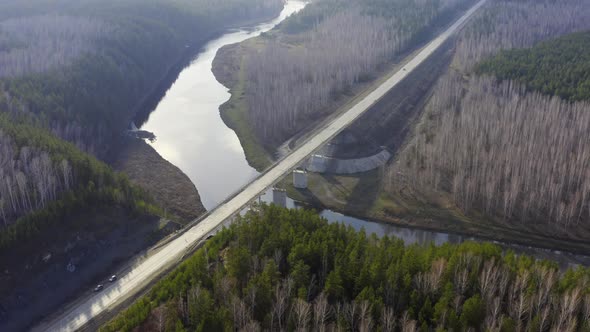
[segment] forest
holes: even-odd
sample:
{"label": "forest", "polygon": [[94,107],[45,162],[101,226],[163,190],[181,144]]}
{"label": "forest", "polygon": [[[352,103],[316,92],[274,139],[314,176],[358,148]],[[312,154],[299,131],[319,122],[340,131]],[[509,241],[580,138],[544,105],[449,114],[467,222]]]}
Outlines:
{"label": "forest", "polygon": [[79,18],[68,16],[47,15],[45,16],[21,17],[2,21],[0,33],[1,40],[0,45],[0,78],[15,77],[42,72],[67,65],[84,54],[94,53],[98,51],[93,47],[97,41],[114,32],[105,22],[93,19]]}
{"label": "forest", "polygon": [[[421,159],[412,158],[405,167],[408,173],[436,188],[452,192],[455,202],[466,212],[476,207],[491,215],[497,215],[504,219],[514,219],[524,223],[557,223],[566,227],[579,226],[590,218],[588,200],[590,193],[590,154],[585,143],[590,129],[590,102],[572,103],[534,93],[526,93],[526,89],[521,84],[509,81],[498,84],[490,78],[473,78],[468,81],[469,89],[463,97],[455,87],[467,84],[456,74],[445,76],[439,83],[439,89],[433,97],[431,116],[436,117],[434,133],[424,132],[418,138],[415,148]],[[460,109],[459,113],[453,113],[453,109]],[[444,174],[453,174],[450,179]]]}
{"label": "forest", "polygon": [[259,210],[250,212],[214,237],[169,275],[155,285],[147,294],[100,330],[104,331],[275,331],[455,331],[587,331],[590,327],[590,295],[588,286],[590,271],[584,267],[560,271],[553,263],[506,251],[493,244],[468,242],[460,245],[404,245],[402,240],[385,236],[380,238],[337,223],[331,224],[311,210],[290,210],[264,205]]}
{"label": "forest", "polygon": [[279,12],[282,7],[281,0],[169,1],[158,0],[147,2],[135,0],[115,1],[89,1],[37,0],[25,3],[21,1],[9,0],[0,4],[0,90],[13,101],[10,111],[20,116],[25,113],[60,137],[74,143],[80,148],[101,158],[106,154],[114,137],[124,130],[142,102],[154,89],[176,62],[180,61],[189,46],[199,46],[212,36],[235,22],[245,21]]}
{"label": "forest", "polygon": [[[459,38],[452,67],[438,82],[414,136],[390,170],[391,178],[403,173],[416,189],[430,189],[450,193],[455,204],[467,213],[479,211],[498,220],[525,225],[531,230],[537,225],[557,225],[565,230],[587,228],[590,215],[589,202],[590,186],[588,169],[590,154],[587,144],[590,124],[590,103],[583,95],[587,71],[583,72],[586,55],[576,53],[577,46],[584,49],[586,34],[581,33],[546,42],[541,41],[590,28],[590,2],[586,0],[565,1],[503,1],[491,3],[465,30]],[[391,193],[398,189],[393,180],[389,187]],[[507,66],[520,69],[507,75]],[[501,50],[521,47],[533,47],[525,50]]]}
{"label": "forest", "polygon": [[60,223],[65,215],[74,211],[93,208],[120,206],[134,213],[160,214],[159,210],[147,194],[136,186],[131,185],[124,174],[113,172],[110,167],[91,156],[80,151],[72,144],[59,139],[42,129],[23,124],[14,124],[3,114],[0,118],[0,173],[2,180],[0,184],[0,218],[2,222],[0,229],[0,250],[8,249],[14,244],[31,239],[50,227],[60,227]]}
{"label": "forest", "polygon": [[572,33],[590,30],[590,23],[587,19],[590,12],[587,0],[567,0],[561,1],[543,0],[539,1],[525,0],[521,1],[513,0],[502,0],[493,2],[487,5],[484,11],[479,12],[476,18],[465,27],[457,43],[454,65],[452,66],[466,72],[472,71],[477,64],[497,54],[503,50],[529,48],[542,41]]}
{"label": "forest", "polygon": [[284,21],[277,30],[267,35],[261,47],[254,47],[246,53],[244,63],[248,119],[261,143],[267,146],[276,146],[317,119],[329,114],[333,109],[334,100],[359,83],[370,81],[384,64],[390,63],[398,56],[420,42],[433,26],[446,22],[460,9],[473,2],[466,0],[421,1],[407,0],[385,1],[374,0],[360,1],[324,0],[312,3],[299,13]]}
{"label": "forest", "polygon": [[9,0],[0,2],[0,170],[0,248],[7,248],[17,241],[27,239],[42,232],[42,228],[58,225],[65,215],[90,206],[125,206],[131,212],[160,213],[149,195],[130,183],[125,175],[116,173],[100,160],[105,160],[115,140],[119,139],[143,100],[154,89],[190,46],[199,46],[214,34],[231,24],[277,13],[282,7],[281,0],[165,1],[115,0],[97,1],[36,0],[27,2]]}
{"label": "forest", "polygon": [[529,90],[539,91],[547,95],[556,95],[566,100],[573,101],[590,100],[590,49],[590,32],[582,32],[540,43],[529,49],[514,49],[501,52],[493,58],[486,60],[479,64],[475,71],[479,74],[486,74],[495,76],[499,80],[513,80],[525,84]]}

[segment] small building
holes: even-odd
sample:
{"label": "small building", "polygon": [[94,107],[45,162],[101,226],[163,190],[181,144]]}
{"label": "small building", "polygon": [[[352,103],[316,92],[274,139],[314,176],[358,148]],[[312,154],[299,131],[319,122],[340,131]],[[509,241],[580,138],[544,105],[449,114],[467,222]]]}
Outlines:
{"label": "small building", "polygon": [[273,188],[273,204],[274,204],[281,207],[286,207],[287,205],[287,193],[285,189],[275,188]]}
{"label": "small building", "polygon": [[293,173],[293,184],[295,188],[300,189],[307,189],[308,187],[308,176],[306,171],[304,170],[294,170]]}

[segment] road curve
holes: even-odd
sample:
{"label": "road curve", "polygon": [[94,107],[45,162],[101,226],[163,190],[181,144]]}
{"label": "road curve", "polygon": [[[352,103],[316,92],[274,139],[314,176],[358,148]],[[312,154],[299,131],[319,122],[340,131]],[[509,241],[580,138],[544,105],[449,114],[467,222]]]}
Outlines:
{"label": "road curve", "polygon": [[286,156],[231,198],[210,212],[204,219],[181,235],[162,247],[153,255],[131,268],[129,272],[103,291],[70,306],[63,314],[48,321],[41,322],[33,331],[74,331],[82,327],[90,320],[108,309],[115,304],[138,291],[162,271],[178,262],[194,245],[206,235],[213,231],[226,220],[240,211],[252,201],[277,182],[286,174],[296,168],[310,155],[351,124],[430,56],[476,12],[488,0],[481,0],[468,11],[450,27],[427,45],[399,71],[363,99],[322,128],[318,129],[317,134],[313,135],[299,147]]}

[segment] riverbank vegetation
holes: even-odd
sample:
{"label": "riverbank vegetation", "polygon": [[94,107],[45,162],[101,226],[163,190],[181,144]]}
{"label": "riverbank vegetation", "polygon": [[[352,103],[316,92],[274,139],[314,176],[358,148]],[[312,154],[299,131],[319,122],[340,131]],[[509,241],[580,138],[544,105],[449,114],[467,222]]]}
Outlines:
{"label": "riverbank vegetation", "polygon": [[486,243],[466,243],[459,245],[404,245],[403,241],[388,237],[378,238],[339,224],[330,224],[312,211],[283,209],[273,206],[262,206],[259,212],[251,212],[219,233],[167,277],[155,285],[149,293],[104,327],[101,331],[163,331],[214,330],[275,331],[336,330],[381,331],[476,330],[579,331],[587,329],[590,318],[590,295],[586,287],[590,272],[583,268],[571,269],[561,273],[553,263],[502,251],[500,247]]}
{"label": "riverbank vegetation", "polygon": [[[349,97],[354,88],[361,84],[375,80],[384,66],[396,61],[396,57],[412,49],[426,40],[437,29],[451,21],[460,9],[466,8],[472,1],[377,1],[352,1],[330,0],[313,2],[297,14],[287,19],[276,29],[253,41],[247,41],[238,47],[239,53],[235,54],[236,47],[221,49],[219,57],[230,65],[214,67],[214,71],[224,84],[236,89],[231,94],[241,93],[224,106],[222,113],[232,113],[223,117],[231,128],[235,128],[244,146],[249,147],[257,144],[272,152],[283,142],[310,125],[334,112],[338,102]],[[258,151],[250,149],[245,152],[249,161],[259,160]],[[222,72],[237,69],[241,76],[229,77]],[[246,118],[247,124],[234,122]],[[233,58],[229,62],[225,57]]]}
{"label": "riverbank vegetation", "polygon": [[[184,174],[144,150],[143,158],[157,161],[150,165],[163,182],[172,179],[184,182],[173,189],[184,188],[176,195],[185,195],[185,201],[153,185],[153,175],[148,184],[130,181],[125,174],[115,172],[104,162],[123,149],[124,131],[139,110],[143,110],[169,77],[174,75],[203,44],[229,27],[276,16],[283,6],[282,0],[153,0],[96,0],[80,1],[60,0],[0,1],[0,179],[0,258],[4,264],[2,278],[7,286],[0,289],[0,330],[23,330],[73,297],[102,274],[138,252],[173,229],[160,222],[158,216],[167,216],[187,222],[204,211],[194,186]],[[105,244],[122,239],[128,243],[104,248]],[[44,300],[56,289],[61,293],[50,301]],[[11,255],[22,255],[22,259],[12,259]]]}
{"label": "riverbank vegetation", "polygon": [[[554,54],[562,51],[538,48],[544,44],[569,49],[564,45],[583,48],[584,43],[567,43],[568,40],[584,39],[578,31],[587,31],[588,1],[544,2],[501,1],[487,4],[464,29],[452,47],[452,63],[435,85],[427,88],[423,103],[414,103],[418,119],[410,124],[410,133],[405,141],[396,146],[397,152],[389,166],[371,172],[349,175],[309,174],[309,187],[305,190],[293,189],[290,178],[282,182],[291,197],[318,207],[323,207],[363,219],[386,221],[397,225],[456,233],[529,246],[537,246],[581,253],[590,253],[587,241],[589,235],[586,186],[584,141],[587,135],[583,128],[589,124],[585,112],[587,101],[572,102],[538,92],[523,81],[507,81],[479,71],[479,65],[502,52],[512,52]],[[576,71],[569,63],[578,68],[584,66],[584,55],[580,53],[576,62],[568,62],[570,52],[563,51],[564,62],[539,56],[533,58],[558,64],[565,74]],[[390,106],[388,115],[397,113],[411,97],[405,98],[406,91],[417,91],[415,86],[388,94],[402,94],[402,98]],[[497,181],[515,184],[512,194],[503,190]],[[550,66],[539,66],[549,79],[554,75]],[[379,127],[366,122],[360,124],[372,132]],[[395,137],[401,133],[392,124],[390,136]],[[439,107],[443,99],[449,102],[445,107]],[[526,66],[535,67],[539,61],[531,62]],[[505,216],[504,205],[512,212]],[[563,88],[569,89],[571,84],[564,82]],[[554,81],[559,83],[562,76],[557,76]],[[533,203],[532,196],[541,201]],[[584,74],[575,79],[583,80]],[[570,136],[570,129],[577,133]]]}
{"label": "riverbank vegetation", "polygon": [[[119,139],[142,102],[190,47],[198,46],[213,34],[236,22],[241,22],[277,13],[282,7],[281,1],[271,0],[185,1],[155,1],[148,3],[136,0],[116,1],[35,1],[26,3],[11,0],[0,3],[0,99],[2,135],[2,164],[3,180],[0,186],[0,215],[3,244],[21,239],[22,234],[37,231],[51,222],[36,223],[43,219],[56,220],[75,206],[81,207],[102,201],[106,204],[143,205],[151,212],[157,211],[143,191],[131,185],[125,176],[114,172],[93,157],[105,158],[113,143]],[[197,201],[190,203],[200,207],[197,194]]]}
{"label": "riverbank vegetation", "polygon": [[[543,40],[590,28],[586,18],[590,13],[589,1],[573,0],[562,2],[542,1],[504,1],[493,3],[469,25],[459,39],[453,66],[439,81],[413,138],[390,171],[392,181],[388,191],[393,194],[407,184],[419,191],[431,190],[450,195],[451,201],[468,215],[482,215],[510,227],[526,228],[533,232],[540,229],[569,236],[587,235],[589,215],[588,196],[590,192],[587,171],[590,160],[586,145],[590,124],[590,107],[585,91],[587,75],[581,69],[588,65],[584,55],[576,51],[586,47],[587,32],[536,44]],[[500,51],[504,48],[530,47],[526,49]]]}
{"label": "riverbank vegetation", "polygon": [[197,189],[188,176],[176,166],[162,158],[152,146],[142,140],[129,138],[122,141],[112,164],[114,169],[124,173],[132,183],[139,183],[153,198],[155,203],[159,206],[164,218],[173,220],[179,224],[183,225],[200,217],[206,210],[200,202],[200,197]]}

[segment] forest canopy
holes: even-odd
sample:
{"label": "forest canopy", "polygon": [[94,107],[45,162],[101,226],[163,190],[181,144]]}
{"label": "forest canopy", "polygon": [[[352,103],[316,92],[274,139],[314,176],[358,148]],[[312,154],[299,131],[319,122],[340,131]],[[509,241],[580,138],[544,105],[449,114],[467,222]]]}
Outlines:
{"label": "forest canopy", "polygon": [[390,1],[376,0],[325,0],[311,3],[299,13],[288,18],[260,45],[246,49],[243,64],[246,84],[245,99],[247,106],[247,120],[256,134],[257,140],[265,147],[275,147],[316,120],[326,116],[333,111],[335,102],[354,88],[375,78],[384,65],[394,62],[397,57],[426,41],[436,28],[447,25],[456,14],[474,2],[470,0],[394,0]]}
{"label": "forest canopy", "polygon": [[584,268],[570,269],[562,275],[555,264],[511,252],[489,243],[466,243],[459,245],[404,245],[403,240],[387,237],[379,238],[337,223],[330,224],[313,211],[284,209],[274,206],[261,206],[260,212],[250,212],[219,233],[138,301],[114,320],[102,328],[102,332],[139,330],[146,331],[304,331],[308,330],[321,331],[339,330],[356,331],[429,331],[436,327],[438,331],[494,330],[569,331],[587,328],[590,320],[590,295],[586,286],[590,271]]}
{"label": "forest canopy", "polygon": [[[447,193],[460,210],[480,220],[482,214],[503,226],[522,227],[528,232],[544,231],[583,238],[590,225],[590,178],[588,174],[590,155],[587,142],[590,129],[590,106],[588,99],[590,35],[586,31],[590,30],[590,0],[551,1],[547,0],[506,1],[489,2],[459,35],[451,68],[439,79],[414,135],[390,171],[391,180],[398,171],[406,174],[414,189]],[[394,193],[400,185],[393,180],[387,191]]]}
{"label": "forest canopy", "polygon": [[126,128],[146,97],[151,94],[172,67],[178,64],[192,46],[199,46],[214,34],[235,24],[277,14],[282,7],[282,0],[200,0],[196,1],[178,0],[171,1],[159,0],[142,1],[138,0],[108,1],[93,0],[79,1],[49,0],[18,1],[10,0],[0,3],[0,90],[13,101],[8,111],[14,113],[27,113],[59,137],[74,143],[80,148],[99,157],[104,156],[114,137]]}
{"label": "forest canopy", "polygon": [[500,80],[513,80],[525,84],[528,89],[537,91],[549,95],[556,95],[570,101],[590,100],[590,32],[581,32],[548,41],[542,42],[531,48],[506,50],[478,65],[476,71],[480,74],[490,74],[495,76]]}
{"label": "forest canopy", "polygon": [[125,207],[128,212],[159,213],[147,194],[130,183],[125,175],[114,172],[97,158],[105,160],[115,140],[119,140],[140,106],[192,46],[199,46],[214,34],[233,24],[278,13],[283,5],[282,0],[148,0],[87,0],[81,1],[59,0],[7,0],[0,3],[0,176],[0,248],[8,248],[19,241],[30,239],[49,226],[58,226],[68,213],[88,207]]}
{"label": "forest canopy", "polygon": [[16,244],[33,238],[49,227],[60,227],[64,217],[73,211],[108,206],[120,206],[132,212],[158,214],[159,210],[153,203],[151,198],[142,190],[131,184],[125,175],[113,171],[110,167],[91,156],[78,150],[75,146],[52,135],[43,129],[23,124],[14,124],[3,114],[0,118],[0,174],[2,178],[0,185],[0,250],[9,248]]}

